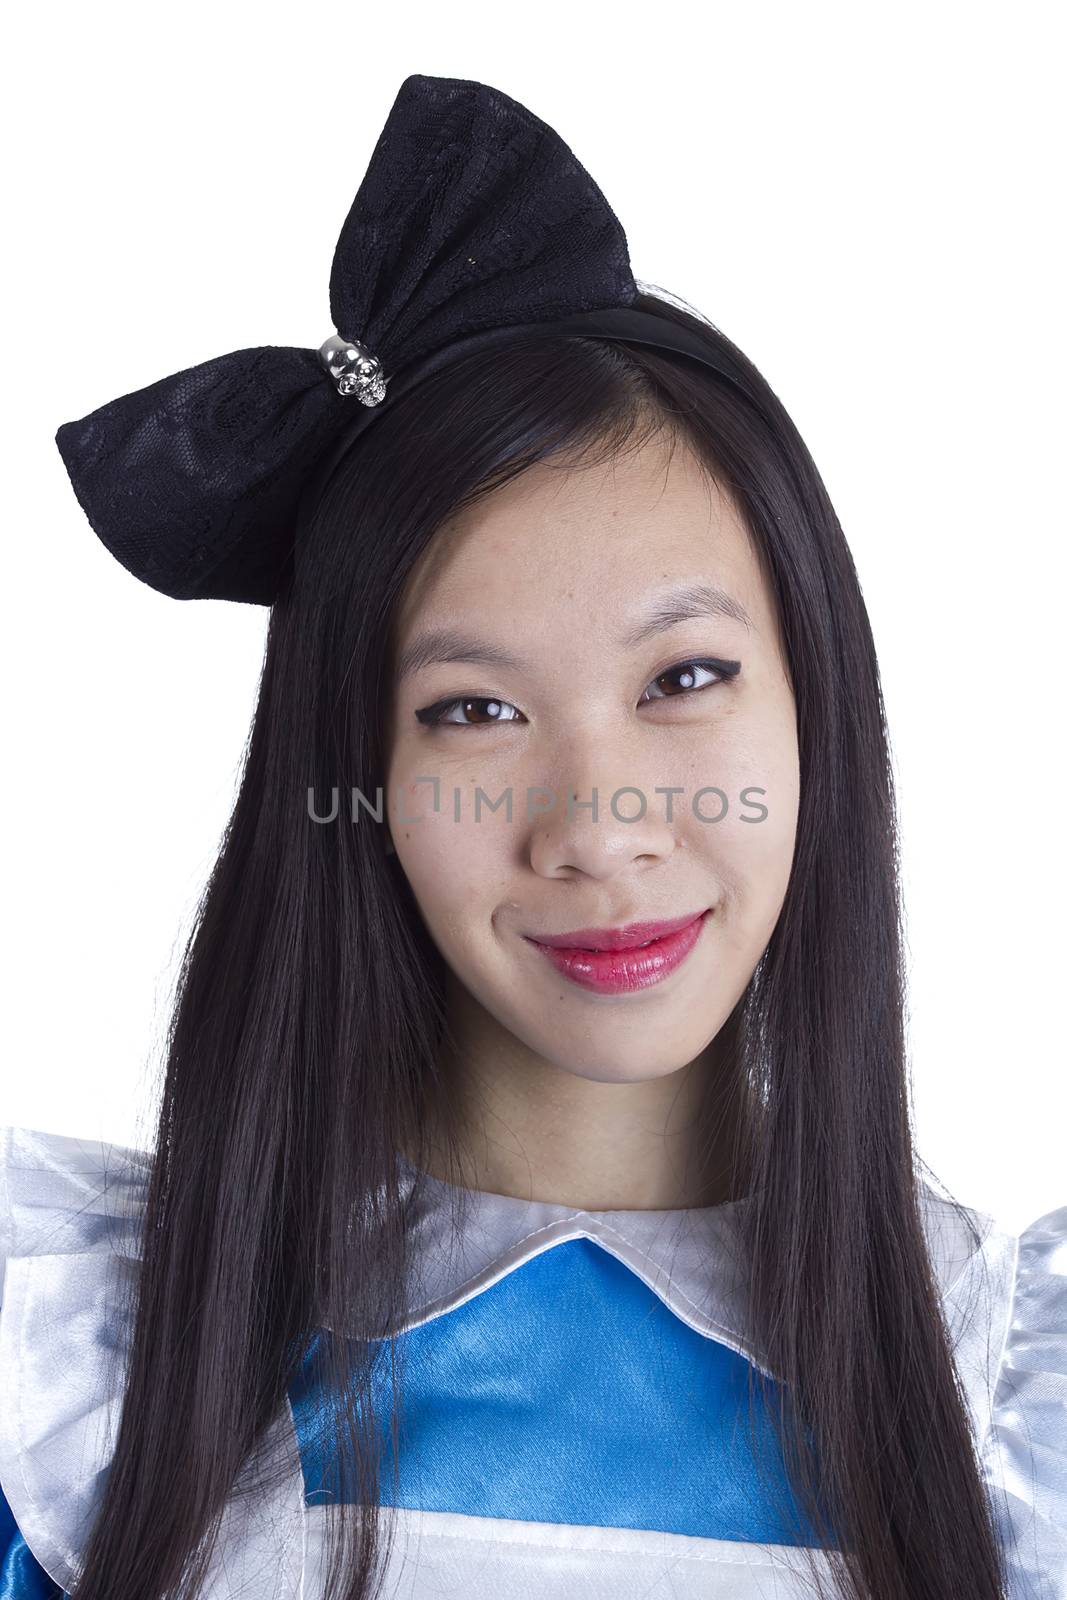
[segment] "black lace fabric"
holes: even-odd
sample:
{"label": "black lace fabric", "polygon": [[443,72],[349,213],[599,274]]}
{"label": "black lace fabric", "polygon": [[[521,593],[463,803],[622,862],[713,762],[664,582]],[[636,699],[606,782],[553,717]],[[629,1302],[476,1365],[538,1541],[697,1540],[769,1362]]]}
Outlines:
{"label": "black lace fabric", "polygon": [[[400,88],[338,239],[329,279],[330,312],[338,333],[364,344],[381,362],[387,379],[473,334],[630,304],[637,295],[623,229],[592,178],[553,130],[509,96],[478,82],[413,75]],[[268,345],[232,352],[183,370],[59,426],[55,439],[79,503],[104,546],[137,578],[175,599],[216,598],[270,605],[291,552],[297,505],[308,476],[344,430],[371,422],[377,410],[339,393],[313,349]]]}

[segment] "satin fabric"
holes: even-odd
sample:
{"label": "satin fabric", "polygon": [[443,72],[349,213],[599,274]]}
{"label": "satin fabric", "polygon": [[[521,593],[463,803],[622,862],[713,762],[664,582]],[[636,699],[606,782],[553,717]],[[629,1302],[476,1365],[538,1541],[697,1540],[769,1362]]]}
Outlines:
{"label": "satin fabric", "polygon": [[[398,1337],[430,1354],[427,1411],[397,1506],[386,1508],[394,1532],[382,1600],[423,1600],[449,1592],[465,1600],[656,1600],[750,1600],[806,1594],[804,1558],[826,1556],[786,1542],[758,1501],[731,1505],[729,1479],[737,1454],[720,1452],[704,1479],[708,1504],[698,1508],[692,1451],[714,1442],[714,1429],[700,1439],[673,1385],[700,1384],[728,1409],[740,1363],[762,1364],[746,1338],[742,1268],[733,1206],[697,1212],[598,1213],[463,1191],[420,1178],[412,1189],[414,1266]],[[30,1558],[61,1591],[72,1586],[113,1448],[129,1329],[115,1309],[137,1266],[138,1230],[149,1154],[10,1126],[0,1130],[0,1245],[7,1260],[0,1320],[0,1480],[18,1531],[8,1539],[8,1589]],[[957,1209],[926,1190],[923,1218],[962,1385],[1009,1566],[1011,1600],[1067,1600],[1067,1206],[1047,1214],[1016,1237],[976,1212],[977,1250]],[[291,1467],[261,1500],[229,1507],[202,1600],[313,1600],[320,1591],[324,1538],[332,1508],[309,1495],[309,1437],[297,1392],[271,1432],[270,1447]],[[575,1359],[593,1381],[592,1431],[610,1429],[617,1395],[635,1384],[665,1426],[653,1449],[677,1474],[673,1510],[646,1484],[629,1500],[637,1446],[619,1417],[621,1479],[611,1482],[614,1454],[605,1431],[582,1457],[585,1415],[576,1401],[555,1410],[535,1368],[557,1295],[574,1330]],[[508,1477],[502,1411],[514,1398],[531,1406],[531,1437],[555,1454],[556,1470]],[[525,1354],[511,1395],[502,1364],[483,1395],[475,1371],[463,1386],[461,1356],[502,1331]],[[455,1468],[456,1489],[444,1500],[428,1466]],[[493,1446],[471,1462],[472,1440]]]}
{"label": "satin fabric", "polygon": [[0,1492],[0,1600],[64,1600],[64,1593],[39,1564],[17,1527],[13,1513],[5,1497]]}
{"label": "satin fabric", "polygon": [[[591,1240],[576,1237],[533,1257],[482,1293],[405,1334],[404,1421],[396,1484],[386,1490],[387,1504],[474,1516],[584,1526],[640,1528],[707,1538],[788,1544],[817,1542],[808,1525],[793,1528],[775,1497],[796,1513],[768,1416],[758,1408],[756,1445],[765,1455],[770,1484],[761,1479],[747,1439],[749,1362],[729,1347],[688,1327],[628,1268]],[[291,1395],[308,1505],[358,1498],[336,1465],[329,1405],[320,1372],[321,1334]],[[374,1400],[377,1415],[391,1415],[393,1394],[387,1346],[379,1343]],[[385,1472],[392,1478],[393,1456],[388,1443]]]}

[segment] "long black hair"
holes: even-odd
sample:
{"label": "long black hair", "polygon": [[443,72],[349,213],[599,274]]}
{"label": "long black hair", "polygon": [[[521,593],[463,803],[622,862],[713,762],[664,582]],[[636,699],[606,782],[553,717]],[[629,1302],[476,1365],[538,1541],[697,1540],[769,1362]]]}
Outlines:
{"label": "long black hair", "polygon": [[743,514],[774,596],[795,700],[802,781],[795,856],[780,919],[719,1041],[721,1069],[707,1089],[707,1150],[728,1090],[740,1110],[734,1176],[751,1273],[751,1330],[778,1382],[774,1416],[797,1505],[826,1548],[839,1592],[858,1600],[1001,1600],[1001,1559],[924,1235],[906,1061],[903,929],[892,769],[875,648],[854,565],[822,480],[784,407],[748,359],[698,314],[645,289],[636,304],[691,328],[708,344],[729,381],[682,356],[593,337],[532,337],[463,358],[385,408],[341,462],[299,529],[291,571],[270,616],[260,688],[237,797],[185,951],[167,1038],[168,1056],[145,1201],[142,1261],[130,1300],[131,1340],[113,1460],[74,1595],[80,1600],[153,1600],[196,1594],[227,1499],[262,1492],[287,1391],[318,1328],[355,1330],[327,1347],[329,1389],[337,1395],[335,1445],[357,1490],[332,1521],[328,1595],[361,1600],[374,1594],[387,1536],[384,1459],[396,1418],[375,1414],[372,1366],[392,1344],[378,1337],[397,1315],[408,1254],[402,1156],[429,1167],[426,1107],[450,1129],[444,968],[381,826],[317,824],[307,801],[384,785],[395,606],[414,564],[449,516],[540,460],[605,460],[659,432],[687,441]]}

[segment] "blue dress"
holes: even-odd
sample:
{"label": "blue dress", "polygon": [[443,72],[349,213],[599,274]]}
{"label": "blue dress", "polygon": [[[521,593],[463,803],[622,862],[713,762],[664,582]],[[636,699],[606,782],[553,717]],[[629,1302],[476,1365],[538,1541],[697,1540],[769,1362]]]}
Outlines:
{"label": "blue dress", "polygon": [[[392,1534],[382,1600],[575,1600],[789,1600],[807,1593],[805,1546],[827,1559],[791,1502],[768,1419],[757,1415],[757,1443],[767,1448],[761,1476],[737,1429],[747,1418],[750,1368],[767,1371],[745,1333],[743,1265],[735,1236],[739,1202],[696,1210],[595,1212],[454,1188],[422,1174],[413,1196],[412,1264],[403,1320],[393,1331],[402,1350],[404,1414],[394,1480],[384,1494]],[[144,1152],[10,1126],[0,1130],[0,1246],[7,1261],[0,1318],[0,1489],[0,1600],[59,1600],[73,1583],[113,1448],[128,1330],[115,1318],[116,1290],[137,1266],[138,1228],[150,1156]],[[982,1242],[978,1251],[955,1206],[924,1189],[924,1224],[986,1482],[1009,1565],[1011,1600],[1067,1600],[1067,1207],[1051,1212],[1016,1237],[974,1211]],[[326,1518],[353,1489],[333,1466],[321,1364],[328,1343],[346,1330],[319,1329],[269,1440],[287,1467],[261,1501],[228,1506],[202,1600],[276,1600],[321,1594]],[[390,1406],[388,1361],[377,1367],[378,1406]]]}

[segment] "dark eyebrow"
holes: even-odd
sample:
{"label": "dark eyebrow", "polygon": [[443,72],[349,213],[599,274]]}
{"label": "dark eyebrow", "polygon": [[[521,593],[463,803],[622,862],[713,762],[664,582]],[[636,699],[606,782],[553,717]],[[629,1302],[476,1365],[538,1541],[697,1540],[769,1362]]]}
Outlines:
{"label": "dark eyebrow", "polygon": [[[658,633],[684,621],[710,617],[728,617],[751,629],[755,626],[740,602],[714,584],[703,582],[684,586],[656,598],[638,623],[621,635],[619,642],[622,649],[633,649]],[[444,627],[426,631],[411,641],[397,659],[397,682],[429,665],[459,662],[515,671],[528,670],[528,664],[508,651],[450,628]]]}
{"label": "dark eyebrow", "polygon": [[711,617],[728,617],[751,629],[755,626],[739,601],[714,584],[700,583],[685,586],[656,599],[640,623],[622,636],[620,642],[624,648],[631,649],[663,630],[683,621]]}

